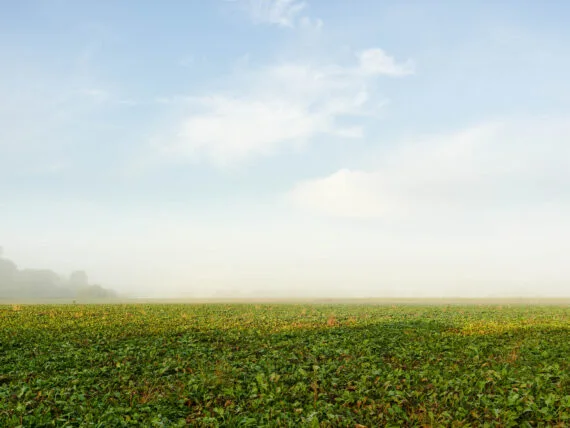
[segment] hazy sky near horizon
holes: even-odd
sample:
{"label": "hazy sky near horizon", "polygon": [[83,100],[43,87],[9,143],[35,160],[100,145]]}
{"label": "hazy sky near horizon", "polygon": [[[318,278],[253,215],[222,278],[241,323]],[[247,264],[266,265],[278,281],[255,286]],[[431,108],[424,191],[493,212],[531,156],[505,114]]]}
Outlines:
{"label": "hazy sky near horizon", "polygon": [[508,1],[223,0],[201,1],[19,0],[5,3],[0,14],[0,246],[21,267],[51,268],[62,273],[85,268],[93,282],[143,296],[173,297],[244,294],[344,296],[403,296],[570,295],[570,8],[570,2]]}

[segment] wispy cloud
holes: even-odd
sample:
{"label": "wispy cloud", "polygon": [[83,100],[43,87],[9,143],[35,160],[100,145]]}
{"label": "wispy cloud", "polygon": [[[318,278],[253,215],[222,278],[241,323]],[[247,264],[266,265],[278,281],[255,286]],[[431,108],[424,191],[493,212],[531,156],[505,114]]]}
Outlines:
{"label": "wispy cloud", "polygon": [[299,15],[307,6],[306,2],[297,0],[245,0],[244,2],[253,21],[259,23],[266,23],[286,27],[294,27],[299,16]]}
{"label": "wispy cloud", "polygon": [[[163,160],[172,159],[204,160],[220,165],[229,165],[255,156],[271,154],[283,146],[303,144],[320,135],[347,138],[361,138],[364,134],[364,130],[357,120],[350,126],[340,123],[342,118],[375,114],[385,101],[374,88],[379,76],[401,76],[412,72],[408,64],[400,64],[379,49],[369,49],[353,55],[353,65],[327,64],[314,64],[306,62],[285,62],[255,69],[247,69],[239,84],[240,91],[215,93],[207,96],[186,98],[185,102],[188,113],[168,130],[162,130],[154,139],[154,148]],[[380,55],[383,61],[373,60]]]}
{"label": "wispy cloud", "polygon": [[263,24],[274,25],[285,28],[294,28],[296,27],[317,29],[322,27],[323,23],[321,19],[314,19],[303,13],[307,11],[308,5],[307,1],[297,0],[228,0],[242,6],[247,12],[254,23],[259,24]]}
{"label": "wispy cloud", "polygon": [[376,75],[380,74],[397,77],[413,74],[414,70],[414,64],[410,59],[403,63],[398,63],[396,60],[381,49],[376,48],[363,51],[358,54],[358,58],[361,71],[366,74]]}

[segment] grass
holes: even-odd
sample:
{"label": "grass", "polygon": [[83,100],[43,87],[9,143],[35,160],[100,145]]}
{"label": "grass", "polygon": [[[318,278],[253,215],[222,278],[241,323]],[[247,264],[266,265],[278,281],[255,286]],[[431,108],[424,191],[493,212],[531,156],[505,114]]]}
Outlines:
{"label": "grass", "polygon": [[200,304],[0,305],[0,426],[291,426],[328,427],[425,426],[570,426],[570,310],[569,306],[454,305],[258,304]]}

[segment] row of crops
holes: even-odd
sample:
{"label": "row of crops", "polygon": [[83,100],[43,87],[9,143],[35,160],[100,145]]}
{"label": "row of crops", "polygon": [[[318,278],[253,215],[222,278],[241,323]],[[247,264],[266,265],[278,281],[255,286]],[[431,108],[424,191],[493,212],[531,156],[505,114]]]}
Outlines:
{"label": "row of crops", "polygon": [[296,426],[325,427],[425,426],[570,426],[570,308],[560,306],[434,306],[226,304],[193,305],[173,304],[117,305],[0,305],[0,426]]}

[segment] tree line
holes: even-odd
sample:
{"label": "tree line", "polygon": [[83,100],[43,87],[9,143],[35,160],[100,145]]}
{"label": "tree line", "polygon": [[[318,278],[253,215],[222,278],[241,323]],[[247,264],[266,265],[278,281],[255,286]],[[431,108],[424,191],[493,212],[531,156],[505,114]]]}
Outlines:
{"label": "tree line", "polygon": [[87,275],[84,271],[75,271],[68,277],[63,277],[48,269],[21,269],[12,261],[3,257],[1,246],[0,249],[0,299],[95,299],[116,298],[116,293],[97,284],[90,284]]}

